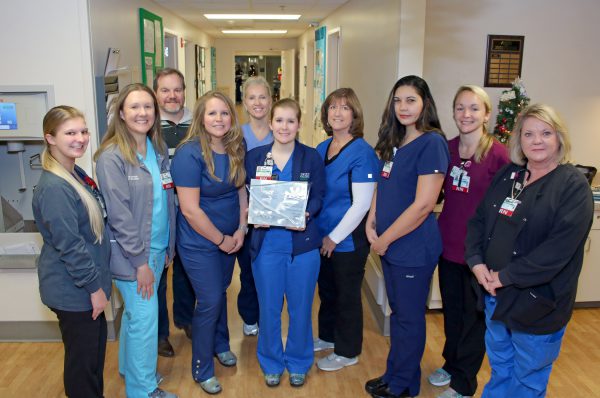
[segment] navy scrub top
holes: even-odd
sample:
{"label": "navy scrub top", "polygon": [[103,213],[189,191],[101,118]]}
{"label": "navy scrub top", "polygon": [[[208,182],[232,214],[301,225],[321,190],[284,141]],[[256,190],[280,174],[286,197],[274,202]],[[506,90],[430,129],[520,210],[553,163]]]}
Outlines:
{"label": "navy scrub top", "polygon": [[[349,142],[332,159],[327,159],[327,151],[333,139],[329,138],[318,145],[316,150],[324,161],[326,174],[326,187],[322,210],[316,220],[322,236],[327,236],[340,222],[352,204],[352,183],[359,183],[376,182],[379,169],[379,162],[372,147],[363,138],[355,138]],[[335,252],[352,252],[357,248],[368,244],[364,230],[364,226],[361,222],[357,228],[363,228],[362,231],[355,231],[336,245]]]}
{"label": "navy scrub top", "polygon": [[[190,141],[178,148],[172,160],[171,171],[172,177],[176,187],[200,188],[200,208],[204,211],[216,228],[226,235],[232,235],[239,226],[239,202],[238,189],[228,180],[229,168],[229,158],[227,154],[212,153],[215,167],[215,174],[221,181],[214,180],[209,174],[202,153],[199,141]],[[179,209],[177,217],[177,235],[178,247],[189,249],[212,250],[219,250],[215,244],[196,232],[190,225]]]}
{"label": "navy scrub top", "polygon": [[[376,231],[379,236],[415,201],[417,182],[419,175],[438,174],[446,174],[450,159],[447,143],[443,136],[434,132],[426,132],[408,144],[398,148],[393,158],[393,166],[388,179],[383,177],[379,171],[378,176],[377,199],[376,208]],[[436,264],[442,249],[441,237],[434,214],[430,213],[420,226],[411,232],[393,242],[389,247],[384,257],[390,264],[406,267],[418,267]],[[383,168],[385,161],[380,161],[380,172]]]}

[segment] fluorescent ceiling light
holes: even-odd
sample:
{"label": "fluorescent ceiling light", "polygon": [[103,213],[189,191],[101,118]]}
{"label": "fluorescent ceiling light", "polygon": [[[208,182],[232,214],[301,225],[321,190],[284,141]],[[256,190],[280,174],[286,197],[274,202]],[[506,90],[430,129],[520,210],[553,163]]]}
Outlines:
{"label": "fluorescent ceiling light", "polygon": [[207,19],[226,20],[298,20],[301,15],[281,14],[203,14]]}
{"label": "fluorescent ceiling light", "polygon": [[283,34],[287,33],[287,30],[257,30],[246,29],[242,30],[222,30],[222,33],[227,34]]}

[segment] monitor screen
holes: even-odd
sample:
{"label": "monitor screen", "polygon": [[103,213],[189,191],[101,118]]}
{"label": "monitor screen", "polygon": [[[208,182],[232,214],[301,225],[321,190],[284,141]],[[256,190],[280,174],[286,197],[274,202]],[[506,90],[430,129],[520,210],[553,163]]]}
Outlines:
{"label": "monitor screen", "polygon": [[17,125],[16,104],[9,102],[0,102],[0,130],[17,130]]}

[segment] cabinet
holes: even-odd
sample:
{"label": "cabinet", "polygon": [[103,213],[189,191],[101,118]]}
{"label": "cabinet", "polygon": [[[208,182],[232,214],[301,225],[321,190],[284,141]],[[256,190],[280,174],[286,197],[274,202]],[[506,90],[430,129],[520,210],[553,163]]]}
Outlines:
{"label": "cabinet", "polygon": [[598,289],[598,281],[600,281],[600,203],[596,201],[592,228],[586,242],[584,250],[584,260],[582,270],[580,275],[576,299],[576,306],[581,307],[593,307],[600,306],[600,289]]}

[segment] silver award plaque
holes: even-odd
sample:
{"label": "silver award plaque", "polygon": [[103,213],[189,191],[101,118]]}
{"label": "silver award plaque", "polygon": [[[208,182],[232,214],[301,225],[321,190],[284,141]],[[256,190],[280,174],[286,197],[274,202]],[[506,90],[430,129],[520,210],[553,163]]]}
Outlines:
{"label": "silver award plaque", "polygon": [[307,181],[292,181],[264,180],[252,179],[249,189],[249,203],[248,224],[265,225],[296,228],[305,228],[306,219],[305,215],[309,191],[309,186]]}

